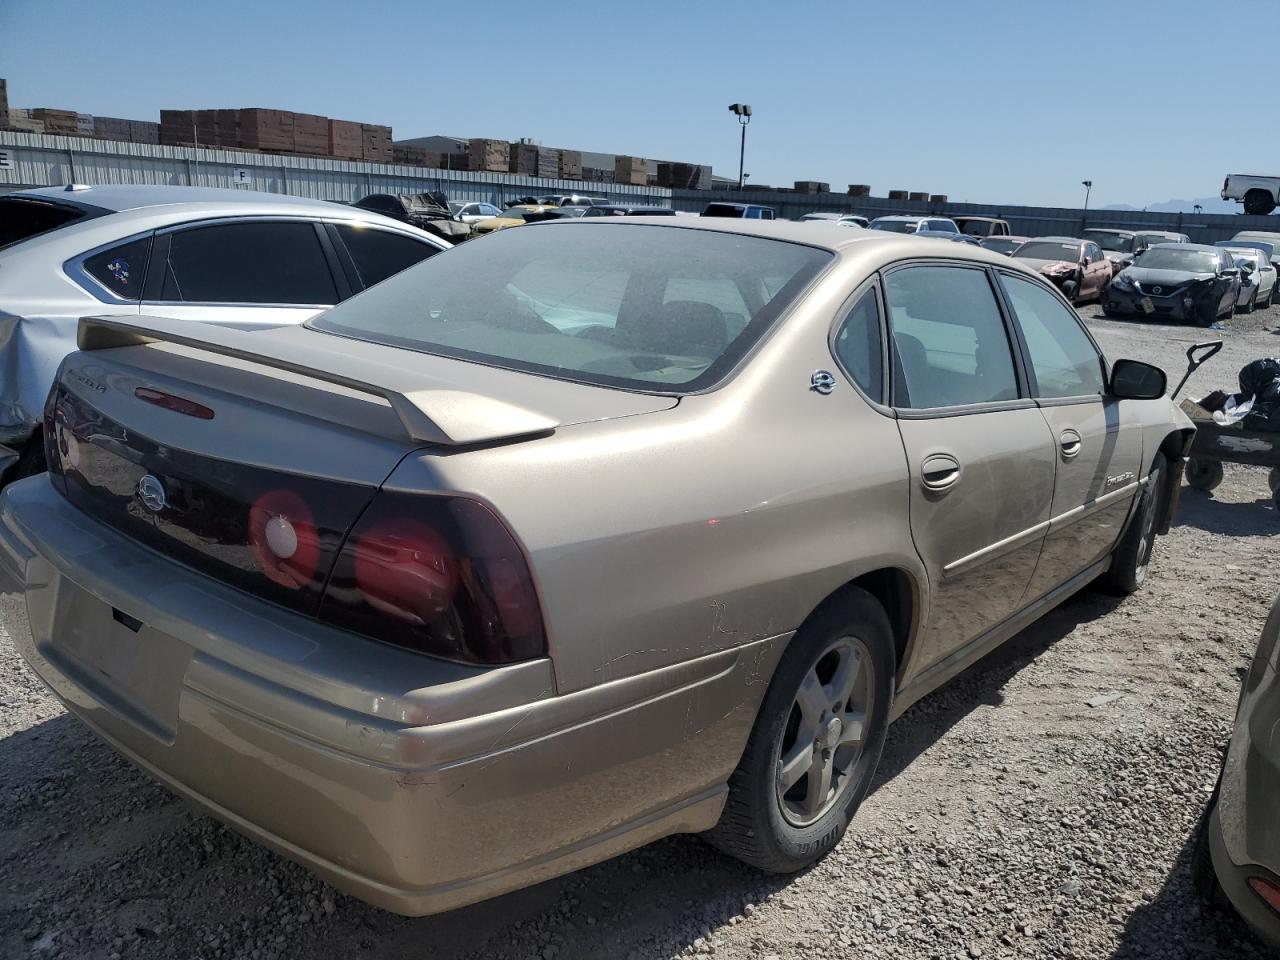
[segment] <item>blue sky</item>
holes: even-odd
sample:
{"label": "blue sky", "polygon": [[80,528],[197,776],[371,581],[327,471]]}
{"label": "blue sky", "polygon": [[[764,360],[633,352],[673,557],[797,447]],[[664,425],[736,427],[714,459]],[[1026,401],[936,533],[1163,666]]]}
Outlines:
{"label": "blue sky", "polygon": [[[737,176],[738,128],[726,105],[749,101],[756,112],[748,133],[746,166],[753,182],[787,185],[797,179],[870,184],[878,197],[893,188],[946,193],[954,200],[1078,206],[1084,178],[1094,180],[1092,206],[1214,196],[1227,172],[1280,172],[1280,121],[1275,108],[1276,6],[1271,2],[1242,7],[1187,0],[1097,3],[1092,0],[988,0],[778,3],[649,0],[645,3],[469,2],[280,2],[137,0],[118,5],[56,0],[0,0],[0,66],[14,106],[49,106],[138,119],[157,119],[161,107],[275,107],[393,125],[396,139],[435,133],[515,139],[526,135],[546,144],[712,164],[717,173]],[[1226,78],[1253,81],[1257,99]]]}

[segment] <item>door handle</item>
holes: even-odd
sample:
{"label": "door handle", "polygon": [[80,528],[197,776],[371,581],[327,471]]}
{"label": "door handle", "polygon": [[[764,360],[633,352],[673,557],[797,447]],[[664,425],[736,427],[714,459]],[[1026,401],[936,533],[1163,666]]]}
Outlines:
{"label": "door handle", "polygon": [[937,492],[946,491],[956,484],[960,477],[961,469],[958,460],[948,454],[934,454],[925,458],[921,467],[921,482],[926,489]]}
{"label": "door handle", "polygon": [[1076,457],[1080,452],[1082,448],[1082,439],[1078,432],[1072,429],[1067,429],[1062,432],[1059,439],[1061,452],[1064,459],[1070,459]]}

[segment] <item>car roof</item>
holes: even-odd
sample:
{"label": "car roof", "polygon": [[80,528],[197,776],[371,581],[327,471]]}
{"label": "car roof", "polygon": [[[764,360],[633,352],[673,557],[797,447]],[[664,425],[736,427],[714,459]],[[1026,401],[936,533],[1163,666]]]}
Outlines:
{"label": "car roof", "polygon": [[334,202],[260,191],[164,185],[75,185],[48,187],[19,191],[8,195],[12,197],[28,197],[80,206],[89,206],[114,212],[189,203],[214,204],[220,206],[251,205],[260,210],[265,206],[280,208],[295,213],[307,210],[332,211],[347,205]]}
{"label": "car roof", "polygon": [[1175,231],[1168,231],[1144,229],[1139,229],[1132,232],[1138,235],[1147,236],[1180,237],[1185,235]]}
{"label": "car roof", "polygon": [[952,214],[947,216],[954,221],[964,220],[969,221],[992,222],[997,223],[1006,222],[1004,219],[1000,218],[986,216],[974,215]]}
{"label": "car roof", "polygon": [[1256,238],[1264,240],[1280,240],[1280,232],[1276,232],[1255,230],[1239,231],[1233,239],[1243,239]]}
{"label": "car roof", "polygon": [[1062,236],[1041,236],[1028,239],[1039,241],[1043,241],[1067,243],[1077,243],[1088,242],[1081,238]]}
{"label": "car roof", "polygon": [[[877,220],[894,221],[917,221],[931,218],[930,215],[887,215],[874,218]],[[948,219],[939,215],[937,219]]]}
{"label": "car roof", "polygon": [[1136,235],[1144,231],[1113,228],[1088,228],[1083,232],[1096,233],[1100,232],[1109,234],[1122,235]]}
{"label": "car roof", "polygon": [[1204,244],[1180,243],[1161,243],[1151,245],[1150,249],[1154,249],[1158,247],[1176,247],[1182,250],[1187,250],[1209,252],[1217,253],[1221,248],[1214,245]]}

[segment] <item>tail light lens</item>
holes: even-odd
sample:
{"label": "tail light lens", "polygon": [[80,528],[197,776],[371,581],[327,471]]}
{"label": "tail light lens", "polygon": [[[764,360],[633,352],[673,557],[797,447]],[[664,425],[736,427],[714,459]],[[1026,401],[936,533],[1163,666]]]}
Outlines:
{"label": "tail light lens", "polygon": [[503,522],[485,506],[467,498],[383,493],[378,495],[350,533],[334,567],[319,613],[322,620],[379,640],[456,661],[492,665],[532,659],[546,654],[546,641],[540,607],[526,558]]}
{"label": "tail light lens", "polygon": [[1251,877],[1248,882],[1251,888],[1276,912],[1280,913],[1280,886],[1268,879],[1260,877]]}

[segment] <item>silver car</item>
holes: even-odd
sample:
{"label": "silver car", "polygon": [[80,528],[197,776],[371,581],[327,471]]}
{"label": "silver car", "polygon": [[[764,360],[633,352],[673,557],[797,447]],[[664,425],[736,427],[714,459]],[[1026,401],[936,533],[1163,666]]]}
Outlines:
{"label": "silver car", "polygon": [[0,478],[8,480],[43,470],[43,447],[39,427],[42,409],[61,358],[73,349],[80,316],[156,314],[247,329],[297,323],[450,245],[422,231],[371,212],[339,204],[258,192],[163,186],[72,186],[21,191],[0,196],[0,371]]}
{"label": "silver car", "polygon": [[1120,594],[1137,589],[1173,509],[1191,424],[1164,396],[1164,373],[1139,361],[1106,362],[1076,313],[1043,279],[998,253],[888,233],[753,220],[612,217],[542,222],[450,250],[301,325],[254,333],[148,317],[86,318],[46,409],[49,474],[12,484],[0,496],[0,620],[31,667],[75,714],[146,771],[222,819],[360,897],[405,914],[445,910],[564,873],[675,832],[703,833],[722,850],[768,871],[797,871],[832,850],[869,788],[891,719],[1076,591],[1095,581]]}
{"label": "silver car", "polygon": [[1280,792],[1280,598],[1272,608],[1242,691],[1233,732],[1218,787],[1213,795],[1201,827],[1192,870],[1199,888],[1215,902],[1232,905],[1253,929],[1274,950],[1280,951],[1280,826],[1276,814],[1276,802]]}

